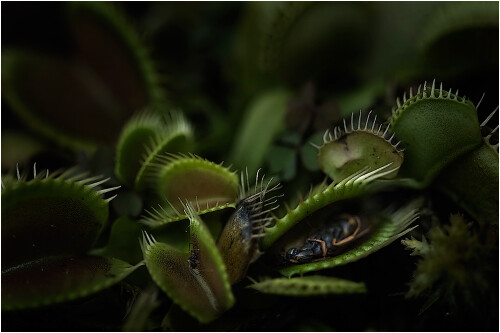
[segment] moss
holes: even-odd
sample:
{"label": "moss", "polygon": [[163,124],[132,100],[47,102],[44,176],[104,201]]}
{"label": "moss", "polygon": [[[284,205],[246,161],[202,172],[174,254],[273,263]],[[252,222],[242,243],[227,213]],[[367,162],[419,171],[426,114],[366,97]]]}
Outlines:
{"label": "moss", "polygon": [[472,223],[466,221],[462,215],[456,214],[450,216],[450,225],[435,225],[428,233],[428,242],[425,237],[420,241],[413,239],[406,239],[401,242],[409,249],[413,251],[412,255],[417,255],[423,257],[418,261],[416,270],[406,297],[417,297],[429,293],[436,292],[447,297],[454,304],[458,296],[470,304],[475,302],[478,295],[484,293],[488,287],[486,272],[490,268],[485,260],[487,256],[487,249],[481,242],[477,234],[472,229]]}

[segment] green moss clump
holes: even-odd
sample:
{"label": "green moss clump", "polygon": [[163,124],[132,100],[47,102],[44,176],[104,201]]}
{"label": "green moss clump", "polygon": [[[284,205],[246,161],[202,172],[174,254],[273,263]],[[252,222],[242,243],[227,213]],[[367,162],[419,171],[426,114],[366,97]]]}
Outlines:
{"label": "green moss clump", "polygon": [[478,234],[471,230],[472,224],[465,221],[462,215],[450,215],[450,225],[439,225],[432,228],[428,234],[428,242],[425,237],[421,241],[405,239],[401,242],[409,249],[413,251],[412,255],[418,255],[422,257],[417,266],[407,297],[415,297],[430,293],[435,297],[446,296],[452,304],[456,304],[458,296],[468,304],[474,304],[479,295],[484,294],[488,287],[487,276],[488,265],[485,261],[487,254],[487,249],[480,241]]}

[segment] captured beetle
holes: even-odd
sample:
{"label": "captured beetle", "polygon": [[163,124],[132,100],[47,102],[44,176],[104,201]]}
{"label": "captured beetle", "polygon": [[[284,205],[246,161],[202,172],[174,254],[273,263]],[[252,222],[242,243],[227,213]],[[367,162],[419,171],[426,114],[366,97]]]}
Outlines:
{"label": "captured beetle", "polygon": [[321,229],[316,231],[308,237],[303,245],[290,248],[284,255],[284,259],[288,262],[295,263],[305,263],[325,258],[330,256],[344,246],[364,235],[369,229],[362,230],[362,223],[360,218],[356,215],[342,214],[325,225]]}

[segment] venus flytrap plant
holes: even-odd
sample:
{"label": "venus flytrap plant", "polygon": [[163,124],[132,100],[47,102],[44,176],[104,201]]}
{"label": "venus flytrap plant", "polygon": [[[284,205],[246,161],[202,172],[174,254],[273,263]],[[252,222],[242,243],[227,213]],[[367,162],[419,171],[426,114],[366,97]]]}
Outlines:
{"label": "venus flytrap plant", "polygon": [[[151,51],[148,46],[144,44],[135,26],[128,20],[123,12],[113,4],[109,4],[97,2],[93,3],[76,2],[68,4],[67,8],[68,18],[72,25],[72,29],[78,48],[79,54],[87,64],[96,68],[100,68],[100,63],[106,56],[108,71],[120,70],[121,77],[124,82],[120,82],[124,90],[130,94],[121,95],[132,108],[132,112],[142,107],[138,99],[144,98],[148,101],[146,105],[156,107],[164,105],[165,101],[164,91],[161,87],[162,78],[157,69],[157,64],[150,56]],[[114,46],[116,51],[122,51],[126,56],[117,57],[111,51],[106,54],[100,53],[98,57],[94,57],[94,45],[99,42],[104,45],[108,44]],[[88,43],[88,32],[93,32],[92,42]],[[107,77],[103,80],[108,84],[112,82],[112,77]],[[110,90],[116,91],[120,89],[114,85]],[[122,60],[113,65],[114,59]],[[139,93],[134,93],[132,89],[139,89]],[[122,62],[128,65],[120,68]],[[102,72],[100,76],[106,76]]]}
{"label": "venus flytrap plant", "polygon": [[262,241],[262,245],[264,249],[269,248],[275,241],[296,224],[300,222],[306,217],[316,211],[338,201],[360,196],[366,193],[366,186],[371,182],[386,175],[395,172],[397,168],[392,168],[390,163],[371,171],[369,167],[365,167],[342,180],[338,183],[333,183],[323,188],[321,192],[313,194],[312,192],[305,200],[301,202],[292,210],[288,210],[285,216],[277,219],[274,226],[266,229],[266,234]]}
{"label": "venus flytrap plant", "polygon": [[143,216],[141,222],[153,228],[161,227],[166,224],[186,219],[190,220],[190,239],[188,252],[183,252],[166,243],[157,242],[153,235],[143,232],[141,247],[146,264],[152,278],[167,295],[184,310],[202,322],[212,321],[229,308],[234,302],[224,263],[208,230],[200,219],[199,215],[235,206],[238,194],[238,179],[234,173],[220,164],[216,164],[192,154],[186,155],[182,154],[191,146],[192,132],[191,127],[179,112],[171,112],[166,121],[157,123],[159,116],[151,114],[142,114],[133,119],[123,131],[118,149],[116,174],[129,174],[128,179],[133,179],[134,186],[142,192],[162,199],[161,204],[146,209],[147,216]]}
{"label": "venus flytrap plant", "polygon": [[[483,137],[483,143],[476,149],[458,158],[448,167],[447,167],[437,179],[436,184],[439,189],[453,200],[461,205],[469,214],[482,223],[486,222],[496,224],[498,223],[498,176],[499,172],[498,161],[498,144],[490,144],[491,137],[498,129],[498,125]],[[498,111],[498,106],[481,124],[481,129],[485,127],[491,118]]]}
{"label": "venus flytrap plant", "polygon": [[129,313],[123,326],[123,331],[129,332],[136,331],[149,331],[154,328],[148,326],[148,319],[151,314],[155,309],[159,307],[161,303],[159,300],[159,289],[155,286],[151,286],[141,292],[137,299],[134,303]]}
{"label": "venus flytrap plant", "polygon": [[[321,270],[351,263],[361,259],[388,245],[394,241],[417,227],[417,226],[410,227],[411,224],[417,220],[419,216],[418,209],[420,206],[420,201],[414,201],[394,212],[386,212],[377,214],[373,212],[364,217],[367,221],[363,227],[366,232],[359,241],[355,242],[354,248],[348,248],[337,255],[325,256],[311,262],[304,264],[293,265],[280,270],[280,273],[288,277],[298,274],[303,274],[308,272]],[[312,214],[309,221],[305,221],[300,223],[310,223],[315,220]],[[326,234],[322,236],[330,239]],[[308,239],[314,238],[307,235]]]}
{"label": "venus flytrap plant", "polygon": [[159,78],[150,59],[147,51],[135,31],[113,5],[101,3],[66,3],[64,8],[67,22],[68,40],[74,47],[66,57],[58,57],[48,54],[18,49],[9,49],[2,56],[2,81],[6,88],[2,96],[21,119],[34,130],[49,138],[61,146],[92,151],[100,144],[113,145],[122,127],[135,112],[147,106],[156,107],[165,102],[159,83]]}
{"label": "venus flytrap plant", "polygon": [[[385,130],[382,128],[383,124],[378,124],[375,117],[370,125],[371,110],[362,125],[362,116],[361,111],[355,125],[354,114],[351,114],[350,127],[346,124],[345,118],[343,121],[343,131],[341,126],[334,127],[332,134],[328,129],[323,136],[323,145],[319,148],[318,159],[320,168],[334,181],[339,181],[358,171],[365,166],[369,166],[372,168],[378,168],[384,165],[391,163],[393,168],[401,165],[403,161],[403,152],[397,148],[400,143],[392,144],[394,134],[387,136],[390,124],[386,125]],[[383,178],[396,178],[397,172],[386,174]]]}
{"label": "venus flytrap plant", "polygon": [[97,190],[93,189],[109,180],[101,177],[86,177],[89,173],[75,173],[76,169],[50,173],[46,170],[41,173],[37,173],[35,164],[33,170],[34,178],[26,181],[22,179],[17,168],[17,181],[6,183],[2,191],[2,243],[11,250],[4,252],[3,265],[19,264],[27,260],[66,253],[84,253],[89,250],[101,232],[106,222],[108,214],[108,204],[114,197],[103,199],[102,194],[115,190],[120,187]]}
{"label": "venus flytrap plant", "polygon": [[413,179],[417,187],[427,187],[441,171],[457,157],[478,147],[482,141],[476,109],[474,105],[464,97],[458,96],[458,89],[454,94],[450,88],[447,92],[441,83],[437,88],[434,80],[430,87],[425,84],[419,87],[415,95],[410,88],[408,99],[404,93],[402,103],[397,99],[397,107],[393,109],[392,115],[389,120],[399,140],[406,144],[406,157],[401,169],[401,177],[408,177]]}
{"label": "venus flytrap plant", "polygon": [[[497,4],[466,4],[441,9],[439,4],[421,7],[373,5],[368,7],[350,3],[257,3],[246,6],[195,5],[224,25],[223,39],[220,33],[207,60],[204,51],[214,30],[209,23],[193,23],[191,9],[147,5],[140,12],[129,6],[141,28],[156,41],[155,54],[169,53],[155,66],[135,29],[112,5],[97,3],[72,3],[63,6],[63,21],[55,24],[68,34],[55,50],[61,55],[7,48],[2,57],[5,101],[26,125],[53,141],[19,156],[23,162],[53,151],[103,174],[115,172],[112,184],[125,186],[108,211],[114,188],[104,188],[107,179],[70,172],[50,173],[33,169],[33,180],[21,174],[2,176],[2,307],[18,326],[26,315],[38,324],[37,313],[59,331],[57,319],[88,314],[79,307],[86,305],[106,319],[91,329],[146,329],[159,330],[159,311],[168,310],[162,328],[179,331],[194,326],[201,330],[294,330],[300,323],[331,315],[331,306],[311,306],[319,295],[337,304],[337,295],[368,293],[367,308],[377,304],[393,276],[407,272],[408,257],[401,267],[390,258],[394,245],[376,257],[342,269],[353,281],[332,277],[337,267],[353,263],[374,253],[412,231],[411,238],[429,230],[425,219],[416,230],[423,200],[404,198],[432,194],[428,203],[438,211],[459,206],[478,222],[478,233],[463,222],[430,227],[429,242],[404,241],[422,256],[408,295],[435,293],[470,295],[488,290],[489,275],[474,274],[490,268],[483,260],[498,243],[498,143],[492,139],[499,127],[477,119],[477,106],[457,93],[432,83],[402,96],[387,123],[372,114],[351,114],[352,109],[383,104],[395,89],[425,75],[444,75],[456,82],[478,82],[470,79],[485,76],[487,85],[496,66]],[[337,116],[324,114],[309,100],[294,110],[291,92],[307,80],[317,87],[318,103],[350,118],[320,135]],[[137,295],[143,289],[133,306],[120,296],[119,305],[125,308],[115,326],[106,326],[116,309],[102,290],[116,283]],[[236,17],[244,18],[234,41],[238,48],[235,63],[218,64],[220,54],[227,54],[233,33],[224,24],[236,24]],[[366,305],[348,301],[333,309],[337,315],[354,315]],[[171,101],[166,102],[155,67],[167,69]],[[363,264],[383,266],[380,275],[355,276]],[[205,142],[194,142],[195,127],[175,107],[181,106],[199,125],[196,132]],[[293,202],[288,195],[312,185],[310,194]],[[265,180],[260,165],[282,178]],[[401,18],[396,34],[388,19],[396,14]],[[408,47],[391,50],[385,46],[396,39]],[[318,160],[313,149],[301,149],[306,141],[314,141]],[[343,330],[336,317],[325,326]],[[142,275],[127,276],[145,263]],[[51,142],[73,150],[61,153]],[[94,306],[99,297],[106,298],[104,307]],[[466,41],[488,47],[462,47]],[[440,201],[443,193],[456,203]],[[408,35],[421,26],[419,37]],[[204,120],[208,117],[214,125],[211,131]],[[179,47],[169,48],[172,36]],[[358,50],[347,57],[343,49]],[[295,163],[300,151],[304,164]],[[194,154],[213,156],[214,162]],[[227,82],[226,68],[234,80]],[[372,326],[353,326],[364,331]],[[108,148],[116,144],[116,155]],[[256,173],[254,185],[248,177]],[[2,168],[13,168],[8,161]],[[463,267],[474,267],[472,274]]]}
{"label": "venus flytrap plant", "polygon": [[2,270],[2,310],[16,310],[34,308],[75,300],[94,294],[121,281],[143,264],[142,262],[134,266],[118,259],[107,257],[81,255],[69,257],[65,256],[45,257]]}
{"label": "venus flytrap plant", "polygon": [[208,209],[235,202],[238,195],[238,178],[234,172],[220,164],[216,164],[212,162],[192,154],[190,156],[182,155],[169,155],[158,157],[162,164],[155,165],[157,188],[158,194],[171,203],[173,208],[180,209],[183,208],[176,199],[181,198],[196,204],[197,210]]}
{"label": "venus flytrap plant", "polygon": [[483,139],[480,128],[487,124],[488,118],[480,126],[476,108],[469,100],[458,96],[458,89],[454,95],[451,90],[443,90],[442,83],[438,89],[433,81],[431,88],[424,83],[423,89],[419,88],[414,96],[410,89],[409,99],[403,96],[403,104],[398,100],[390,121],[397,136],[406,145],[405,160],[401,169],[401,177],[409,186],[421,188],[434,184],[455,201],[480,222],[498,223],[498,150],[488,142],[489,136]]}
{"label": "venus flytrap plant", "polygon": [[97,292],[120,281],[142,264],[134,266],[114,258],[87,255],[102,231],[108,216],[108,204],[116,195],[106,199],[101,196],[120,187],[94,189],[109,180],[101,177],[87,177],[87,173],[76,173],[75,168],[64,172],[60,171],[51,174],[47,171],[38,174],[34,164],[32,180],[24,180],[17,168],[17,180],[7,180],[2,186],[2,241],[3,245],[2,266],[2,309],[7,310],[31,308],[77,299]]}
{"label": "venus flytrap plant", "polygon": [[156,189],[156,167],[162,162],[157,159],[161,159],[162,155],[166,153],[183,153],[189,151],[192,146],[193,134],[191,126],[186,120],[180,111],[170,111],[168,118],[165,119],[165,128],[160,132],[155,133],[156,135],[151,139],[150,143],[145,146],[146,153],[142,156],[141,166],[137,173],[134,184],[135,188],[142,191],[147,190],[151,191]]}
{"label": "venus flytrap plant", "polygon": [[286,104],[291,95],[290,91],[281,88],[268,91],[253,98],[245,111],[245,115],[242,122],[245,125],[237,132],[230,156],[230,160],[234,163],[236,167],[242,170],[246,168],[253,174],[263,163],[267,152],[274,139],[283,131],[285,127],[283,123],[286,113]]}
{"label": "venus flytrap plant", "polygon": [[183,153],[188,151],[192,146],[193,134],[191,126],[184,117],[181,111],[172,110],[165,114],[160,113],[160,111],[147,110],[138,114],[129,121],[122,130],[117,147],[115,170],[117,177],[131,186],[140,191],[144,191],[155,192],[157,183],[157,169],[162,166],[163,155],[167,153]]}
{"label": "venus flytrap plant", "polygon": [[[284,260],[290,263],[279,272],[287,277],[346,264],[358,260],[383,247],[415,228],[408,228],[418,217],[419,202],[415,201],[392,213],[364,215],[362,210],[357,224],[339,224],[344,230],[344,236],[330,221],[336,217],[328,212],[339,199],[321,203],[321,195],[329,188],[348,184],[365,172],[359,165],[368,165],[388,157],[387,162],[402,164],[401,178],[418,189],[434,183],[472,214],[494,223],[498,220],[498,154],[497,147],[489,143],[490,133],[482,140],[476,109],[472,103],[442,88],[436,89],[434,82],[430,88],[419,89],[414,97],[411,91],[409,99],[403,98],[403,105],[398,101],[390,121],[393,126],[392,137],[385,139],[389,126],[376,142],[372,136],[379,136],[381,125],[376,134],[373,127],[367,134],[368,118],[361,134],[361,114],[356,129],[353,115],[349,129],[344,119],[344,133],[335,127],[333,134],[326,131],[319,155],[320,166],[334,181],[351,174],[343,181],[318,189],[293,210],[288,209],[287,214],[277,222],[263,240],[264,248],[273,243],[274,251],[278,251]],[[289,290],[289,286],[296,286],[295,281],[275,279],[251,285],[262,292],[292,295],[312,295],[320,289],[319,285],[315,291],[306,286],[301,291]],[[406,144],[408,157],[403,163],[403,156],[391,142],[394,135]],[[352,242],[359,237],[358,241],[344,251],[335,247],[343,242],[343,238]],[[485,126],[492,115],[480,125]],[[352,154],[353,147],[359,155]],[[394,180],[393,185],[399,184],[399,180]],[[381,142],[383,148],[377,151]],[[366,141],[361,135],[367,135]],[[359,235],[365,230],[365,235]],[[341,253],[335,254],[335,249]]]}
{"label": "venus flytrap plant", "polygon": [[262,293],[289,296],[310,296],[321,295],[344,294],[351,294],[366,293],[366,287],[364,283],[353,282],[348,280],[322,276],[302,276],[304,277],[288,278],[278,278],[263,281],[249,285],[248,287],[256,290]]}
{"label": "venus flytrap plant", "polygon": [[[400,138],[398,132],[389,133],[389,127],[370,120],[370,112],[365,121],[361,114],[356,120],[352,114],[349,127],[344,119],[344,131],[338,127],[326,132],[318,156],[321,168],[332,180],[318,185],[293,209],[287,208],[286,214],[280,218],[272,215],[281,196],[275,193],[280,187],[257,173],[254,186],[250,186],[248,172],[239,180],[235,173],[221,164],[216,164],[195,155],[169,152],[172,140],[178,137],[185,143],[189,131],[177,130],[191,128],[179,115],[173,125],[158,124],[156,115],[144,114],[134,118],[123,132],[119,147],[117,173],[125,179],[137,181],[142,172],[145,193],[152,193],[163,199],[163,204],[146,209],[146,214],[140,222],[151,227],[153,233],[159,232],[158,227],[186,219],[190,221],[190,238],[187,251],[183,251],[167,243],[155,241],[155,235],[144,232],[140,246],[150,275],[157,285],[181,308],[202,323],[212,322],[233,306],[235,300],[231,288],[246,276],[250,265],[265,252],[267,257],[279,257],[270,268],[287,277],[267,280],[247,286],[263,293],[292,296],[306,296],[361,293],[366,291],[365,284],[320,276],[291,277],[351,263],[363,258],[386,246],[415,228],[409,226],[419,217],[420,201],[412,201],[398,209],[382,207],[368,209],[362,202],[375,202],[374,197],[366,196],[378,188],[375,184],[398,185],[397,172],[406,157],[393,141],[394,137]],[[82,280],[73,279],[76,290],[60,288],[49,283],[42,300],[30,295],[30,290],[37,290],[39,286],[23,289],[27,293],[8,294],[8,308],[21,308],[66,301],[95,292],[121,280],[142,263],[132,266],[117,259],[85,255],[91,244],[77,256],[29,258],[29,264],[22,264],[5,270],[6,281],[14,286],[17,279],[15,274],[26,274],[26,270],[49,269],[48,279],[83,269],[85,273]],[[227,208],[234,210],[217,240],[209,231],[199,216]],[[103,183],[96,177],[86,180],[80,175],[69,179],[81,185],[99,186]],[[17,184],[12,178],[5,178],[4,186],[7,190]],[[64,271],[56,269],[60,263],[70,267]],[[144,153],[145,158],[139,162],[137,157]],[[59,255],[62,249],[56,248],[54,254]],[[35,181],[42,177],[35,172]],[[68,179],[68,172],[61,178]]]}
{"label": "venus flytrap plant", "polygon": [[[359,159],[366,151],[370,150],[371,155],[361,162],[351,163],[338,163],[341,156],[324,152],[339,143],[332,138],[329,142],[325,139],[324,145],[320,149],[320,160],[325,171],[337,163],[337,169],[350,169],[345,174],[353,173],[343,181],[326,186],[326,184],[316,189],[300,208],[302,217],[287,218],[288,225],[278,224],[270,229],[272,219],[266,215],[278,206],[266,208],[265,206],[276,204],[278,195],[265,199],[267,193],[278,189],[278,185],[270,187],[271,180],[264,187],[264,175],[261,180],[257,171],[255,186],[251,192],[247,174],[246,190],[243,173],[241,179],[239,200],[236,204],[236,197],[238,182],[234,174],[221,166],[194,156],[168,154],[164,157],[157,157],[158,163],[151,163],[151,169],[156,185],[167,204],[149,212],[150,216],[143,219],[145,223],[156,227],[188,217],[184,208],[184,214],[178,212],[182,209],[175,201],[179,198],[183,208],[185,201],[192,204],[197,214],[207,213],[219,208],[223,208],[232,203],[236,210],[230,218],[219,239],[218,246],[227,268],[230,284],[236,283],[244,277],[249,266],[260,254],[259,241],[262,237],[263,245],[273,228],[283,234],[295,224],[315,211],[325,208],[335,202],[361,195],[366,193],[365,186],[371,181],[389,175],[394,175],[402,160],[402,155],[391,142],[394,136],[386,138],[388,126],[382,134],[380,126],[374,121],[369,125],[369,115],[361,129],[361,114],[356,129],[351,116],[351,129],[342,135],[348,138],[351,150],[359,152],[353,159]],[[406,219],[399,217],[395,218],[396,228],[389,223],[371,238],[369,243],[353,257],[361,258],[388,244],[398,237],[405,227],[413,221],[415,216],[411,215]],[[301,272],[331,267],[339,263],[337,258],[335,263],[329,262],[319,266],[307,265],[296,268]],[[229,193],[223,189],[232,189],[229,202],[221,206],[219,204],[221,193]],[[192,254],[188,262],[195,265],[196,256]],[[166,282],[165,290],[169,289],[173,282]],[[356,259],[350,260],[347,254],[345,264]],[[180,296],[178,302],[182,303],[185,296]],[[337,129],[335,128],[333,136],[337,139]],[[372,143],[378,145],[376,149],[372,149]],[[389,168],[392,164],[396,164],[396,168]],[[379,131],[374,130],[376,124]],[[210,295],[209,288],[205,291]]]}
{"label": "venus flytrap plant", "polygon": [[147,209],[141,221],[145,224],[155,228],[173,222],[189,218],[184,214],[183,207],[186,200],[192,204],[198,215],[214,212],[222,209],[235,207],[238,195],[238,178],[235,173],[221,164],[217,164],[192,154],[188,155],[178,155],[168,154],[157,158],[158,162],[151,166],[155,181],[157,194],[163,199],[163,203]]}
{"label": "venus flytrap plant", "polygon": [[[231,284],[238,282],[244,278],[250,264],[258,258],[262,253],[259,248],[260,241],[265,235],[265,228],[271,225],[273,218],[269,215],[280,206],[276,203],[281,195],[276,195],[269,197],[265,197],[269,194],[280,189],[280,183],[271,187],[272,177],[264,187],[264,181],[265,175],[259,180],[259,169],[256,175],[255,185],[253,189],[250,187],[248,174],[247,170],[246,177],[247,181],[245,190],[245,185],[243,173],[241,173],[241,184],[238,202],[233,213],[227,222],[220,236],[218,243],[218,247],[222,255],[227,268],[229,279]],[[260,182],[260,190],[258,187]]]}
{"label": "venus flytrap plant", "polygon": [[[260,68],[289,83],[301,83],[312,77],[319,81],[327,80],[328,75],[344,73],[345,68],[358,65],[367,52],[362,52],[369,43],[368,38],[371,32],[369,26],[370,18],[368,9],[353,3],[316,3],[282,2],[280,3],[260,3],[254,5],[256,12],[260,14],[252,21],[253,33],[258,30],[259,43],[256,48],[259,52],[255,57],[259,62]],[[348,58],[341,52],[334,52],[346,48],[357,50]],[[256,50],[249,50],[248,54],[253,55]],[[350,77],[343,80],[349,81]],[[321,29],[315,28],[321,26]]]}
{"label": "venus flytrap plant", "polygon": [[[325,182],[311,190],[307,198],[301,201],[294,210],[288,208],[285,216],[276,219],[274,226],[267,228],[260,246],[276,256],[280,273],[288,277],[299,274],[326,269],[356,261],[388,245],[398,238],[415,228],[408,228],[418,217],[419,201],[414,201],[398,210],[388,211],[366,211],[361,202],[366,199],[361,197],[370,192],[370,184],[380,178],[394,178],[403,160],[403,153],[392,142],[394,135],[387,137],[389,125],[382,131],[382,124],[377,124],[375,119],[369,124],[371,111],[362,125],[361,113],[355,124],[354,115],[351,116],[349,128],[344,119],[344,132],[338,127],[334,128],[333,133],[326,131],[323,138],[324,144],[319,149],[318,159],[321,169],[334,181],[329,185]],[[251,285],[262,292],[303,296],[334,292],[349,293],[349,288],[343,289],[343,284],[320,277],[307,277],[288,280],[277,279]],[[345,214],[337,215],[344,209],[349,209],[349,198],[351,202],[360,201],[354,210],[354,215]],[[301,290],[287,290],[291,286],[302,285]]]}
{"label": "venus flytrap plant", "polygon": [[190,241],[191,247],[188,253],[181,252],[165,243],[160,243],[145,232],[141,244],[148,269],[153,279],[163,291],[167,293],[179,306],[203,323],[212,321],[234,304],[234,297],[231,290],[223,260],[208,230],[190,203],[186,202],[185,213],[190,219]]}
{"label": "venus flytrap plant", "polygon": [[167,131],[167,126],[160,115],[150,111],[146,111],[138,114],[131,118],[123,128],[117,145],[117,149],[115,167],[115,173],[122,183],[133,186],[138,172],[142,165],[142,160],[147,151],[147,146],[156,137]]}
{"label": "venus flytrap plant", "polygon": [[[459,2],[454,4],[440,3],[428,16],[428,22],[422,28],[418,39],[419,52],[425,66],[430,73],[449,77],[458,72],[480,72],[485,65],[496,65],[498,56],[498,49],[488,47],[496,42],[499,18],[497,4],[488,2]],[[468,49],[462,49],[460,45],[463,40],[468,40]],[[486,46],[488,48],[480,52],[475,51]],[[448,59],[444,63],[442,59]]]}
{"label": "venus flytrap plant", "polygon": [[[190,222],[190,239],[188,252],[182,252],[165,243],[157,242],[152,234],[143,233],[141,246],[148,269],[153,279],[167,295],[184,310],[203,323],[212,321],[232,306],[234,299],[230,286],[244,278],[249,265],[260,256],[259,241],[264,235],[264,230],[273,219],[268,215],[277,207],[277,199],[280,195],[268,196],[280,188],[280,184],[272,185],[272,178],[265,183],[265,174],[260,177],[258,171],[254,187],[250,186],[248,175],[241,175],[241,182],[234,212],[229,219],[216,243],[198,214],[200,212],[207,213],[188,197],[183,196],[182,189],[178,194],[182,204],[183,214],[178,214],[178,220],[187,217]],[[219,175],[214,176],[209,173],[215,170],[227,180],[232,179],[238,188],[238,180],[233,178],[234,174],[225,169],[212,169],[220,166],[196,157],[180,157],[182,164],[195,165],[197,172],[208,172],[211,180],[223,181]],[[192,181],[199,178],[196,174],[184,179]],[[189,174],[193,170],[188,167],[185,171]],[[177,174],[178,179],[186,176]]]}
{"label": "venus flytrap plant", "polygon": [[[159,116],[145,113],[134,118],[123,132],[119,145],[116,171],[120,178],[143,184],[143,189],[163,199],[163,204],[146,209],[146,214],[140,222],[154,228],[185,219],[190,221],[189,251],[184,252],[166,243],[156,241],[154,236],[144,232],[141,244],[142,253],[151,276],[158,286],[180,307],[203,323],[211,322],[235,304],[230,286],[244,279],[250,265],[264,252],[279,259],[273,268],[286,277],[327,269],[357,261],[384,247],[415,228],[409,227],[418,217],[419,200],[413,201],[398,209],[381,207],[377,210],[367,209],[361,203],[374,198],[366,195],[376,190],[375,184],[398,185],[397,170],[408,162],[397,144],[393,144],[394,137],[400,138],[398,127],[389,133],[390,126],[377,123],[376,118],[370,121],[371,111],[366,118],[350,116],[350,125],[345,119],[343,125],[325,133],[322,147],[317,147],[320,168],[333,180],[329,185],[326,181],[312,189],[308,197],[280,218],[270,215],[278,206],[279,195],[268,195],[281,188],[257,173],[254,186],[250,186],[248,174],[241,174],[241,181],[230,169],[192,154],[173,153],[177,138],[184,144],[190,140],[190,127],[180,114],[174,114],[169,122],[162,122]],[[364,292],[364,284],[317,276],[286,279],[273,279],[248,286],[265,293],[295,296],[307,296]],[[459,103],[458,110],[468,109],[464,99],[455,98],[441,90],[437,93],[432,89],[417,92],[418,98],[412,95],[395,113],[391,121],[398,125],[400,119],[412,114],[409,109],[418,114],[417,104],[432,98],[443,98],[445,103]],[[227,208],[235,209],[216,241],[198,216]],[[438,163],[437,159],[428,158],[429,164]],[[423,104],[424,116],[429,109]],[[420,178],[412,175],[414,182]],[[6,179],[6,185],[13,182]],[[449,151],[440,146],[441,151]],[[138,161],[141,154],[145,157]]]}
{"label": "venus flytrap plant", "polygon": [[[189,126],[178,114],[174,123],[169,126],[159,139],[151,140],[150,147],[143,145],[146,155],[136,176],[136,186],[141,178],[145,180],[143,189],[153,193],[162,200],[162,204],[146,209],[147,216],[143,216],[142,223],[154,228],[185,219],[190,219],[191,239],[188,253],[184,253],[165,243],[156,242],[153,235],[144,234],[141,248],[151,275],[155,281],[176,303],[201,322],[208,322],[213,320],[228,308],[233,301],[230,289],[226,290],[226,297],[219,287],[229,277],[229,283],[235,283],[244,277],[249,264],[258,256],[258,241],[263,235],[263,229],[271,219],[265,216],[269,211],[267,204],[273,204],[272,199],[264,199],[267,193],[276,190],[276,186],[270,188],[270,183],[264,188],[264,177],[260,180],[261,189],[257,192],[257,184],[251,192],[247,179],[247,191],[243,183],[238,194],[238,177],[230,169],[192,154],[186,155],[177,152],[170,143],[180,132],[183,139]],[[200,227],[201,221],[198,216],[230,207],[237,208],[221,235],[219,250],[211,245],[213,241],[206,227]],[[138,116],[123,133],[119,151],[131,151],[130,156],[137,156],[133,149],[142,142],[132,143],[136,133],[142,135],[145,141],[155,134],[154,121],[150,121],[150,117]],[[193,284],[188,288],[180,288],[191,291],[178,291],[179,283]],[[166,275],[162,273],[165,269],[176,271]],[[205,301],[199,299],[199,293],[206,295]],[[224,258],[220,266],[218,256]],[[226,274],[225,261],[229,264]],[[192,278],[185,281],[186,275]],[[256,182],[260,179],[257,173]]]}
{"label": "venus flytrap plant", "polygon": [[266,230],[266,236],[262,242],[265,249],[283,233],[306,216],[337,201],[363,195],[366,191],[365,187],[371,182],[379,178],[394,178],[403,160],[403,154],[397,147],[399,143],[392,145],[393,135],[386,139],[389,126],[382,132],[382,124],[378,124],[375,117],[371,125],[369,124],[371,111],[362,125],[361,112],[355,125],[354,114],[351,115],[350,128],[343,119],[344,131],[339,126],[334,128],[333,133],[328,130],[324,134],[322,147],[318,147],[318,159],[320,167],[333,181],[329,186],[325,185],[313,192],[294,209],[288,211],[285,216],[277,220],[275,226]]}

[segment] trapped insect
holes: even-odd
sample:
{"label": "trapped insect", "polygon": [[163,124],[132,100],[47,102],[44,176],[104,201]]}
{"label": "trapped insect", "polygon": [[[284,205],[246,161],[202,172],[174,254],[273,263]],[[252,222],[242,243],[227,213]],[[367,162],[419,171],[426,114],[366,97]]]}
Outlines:
{"label": "trapped insect", "polygon": [[285,261],[292,263],[305,263],[324,259],[332,255],[340,249],[366,234],[370,229],[364,226],[361,219],[358,215],[345,214],[341,214],[307,237],[303,245],[290,248],[284,255]]}

